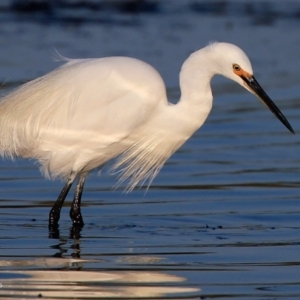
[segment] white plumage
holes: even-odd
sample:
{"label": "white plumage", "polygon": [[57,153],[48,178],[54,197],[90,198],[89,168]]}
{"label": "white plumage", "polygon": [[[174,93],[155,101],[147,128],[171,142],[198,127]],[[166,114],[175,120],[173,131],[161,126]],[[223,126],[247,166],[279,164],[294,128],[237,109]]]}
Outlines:
{"label": "white plumage", "polygon": [[[62,193],[50,213],[49,223],[53,225],[57,224],[62,203],[75,177],[80,176],[76,192],[71,211],[80,211],[80,200],[86,175],[94,168],[103,166],[109,160],[118,157],[113,170],[119,170],[121,182],[127,180],[129,190],[148,179],[152,180],[166,161],[205,121],[212,107],[212,95],[210,85],[211,78],[216,74],[221,74],[237,82],[259,96],[284,124],[289,130],[293,131],[290,125],[272,101],[267,96],[255,80],[249,60],[242,50],[232,44],[222,43],[214,43],[192,54],[184,63],[180,75],[181,98],[177,104],[173,105],[168,102],[164,82],[156,70],[144,62],[129,57],[113,57],[94,59],[82,59],[68,60],[66,64],[50,73],[25,84],[3,98],[0,104],[0,152],[2,156],[34,158],[40,162],[42,173],[48,177],[60,177],[67,180],[66,191]],[[76,222],[72,216],[74,224],[83,225],[81,214]]]}

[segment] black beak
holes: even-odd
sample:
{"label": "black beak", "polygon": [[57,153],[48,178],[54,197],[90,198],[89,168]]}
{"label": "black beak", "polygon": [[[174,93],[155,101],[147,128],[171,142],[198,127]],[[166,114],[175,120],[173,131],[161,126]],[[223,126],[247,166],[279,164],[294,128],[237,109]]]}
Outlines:
{"label": "black beak", "polygon": [[275,104],[269,97],[262,88],[257,81],[254,76],[251,76],[247,77],[242,75],[241,77],[250,89],[274,114],[290,132],[294,134],[295,133],[292,127],[288,121],[283,114]]}

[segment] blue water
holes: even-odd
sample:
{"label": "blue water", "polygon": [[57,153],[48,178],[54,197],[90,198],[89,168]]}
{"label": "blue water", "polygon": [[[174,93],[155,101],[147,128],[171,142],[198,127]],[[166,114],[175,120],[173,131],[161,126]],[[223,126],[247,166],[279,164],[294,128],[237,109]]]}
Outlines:
{"label": "blue water", "polygon": [[[34,162],[18,159],[0,161],[0,299],[38,299],[73,299],[143,298],[148,299],[300,299],[299,252],[300,211],[299,194],[299,134],[293,135],[251,94],[225,79],[215,77],[213,84],[215,100],[212,112],[204,126],[168,161],[149,189],[144,187],[125,194],[123,186],[116,190],[112,189],[117,179],[106,174],[108,167],[99,175],[95,170],[88,178],[83,197],[82,209],[85,225],[81,232],[73,232],[68,215],[72,192],[62,211],[59,230],[49,233],[47,224],[49,210],[63,185],[61,181],[48,181],[41,176]],[[251,58],[257,79],[284,113],[297,133],[300,129],[299,116],[300,78],[299,32],[300,26],[296,12],[299,7],[293,2],[294,12],[287,9],[279,13],[277,5],[262,8],[256,3],[256,11],[245,11],[239,16],[233,9],[235,1],[227,1],[228,7],[217,13],[212,6],[176,6],[173,0],[173,6],[142,8],[137,14],[111,9],[105,15],[109,22],[99,20],[95,9],[92,23],[85,7],[75,10],[54,10],[51,19],[43,22],[45,15],[36,12],[32,19],[29,14],[8,6],[0,31],[0,78],[2,82],[2,93],[51,70],[62,63],[50,59],[56,50],[63,55],[74,57],[97,57],[109,55],[129,55],[145,60],[157,68],[166,81],[170,101],[176,102],[180,94],[177,81],[180,66],[189,53],[213,40],[221,40],[235,43],[243,48]],[[62,22],[68,13],[81,16],[81,23]],[[273,14],[269,22],[262,22],[261,16],[272,10]],[[243,8],[250,4],[246,1],[241,1]]]}

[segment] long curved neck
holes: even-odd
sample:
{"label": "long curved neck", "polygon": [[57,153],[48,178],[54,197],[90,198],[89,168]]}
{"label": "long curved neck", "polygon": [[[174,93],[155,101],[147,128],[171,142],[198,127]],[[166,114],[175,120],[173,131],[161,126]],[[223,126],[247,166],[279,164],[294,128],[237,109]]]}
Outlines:
{"label": "long curved neck", "polygon": [[212,95],[210,86],[210,82],[213,75],[216,74],[216,70],[212,70],[210,62],[214,59],[210,56],[210,52],[205,48],[194,53],[186,60],[181,69],[180,78],[181,97],[179,101],[175,106],[165,102],[159,107],[156,115],[144,126],[139,127],[133,137],[129,136],[128,138],[130,146],[119,159],[114,168],[121,168],[121,181],[131,177],[129,191],[133,188],[140,182],[149,177],[151,182],[165,162],[205,121],[212,107]]}
{"label": "long curved neck", "polygon": [[205,121],[211,110],[213,98],[210,84],[212,77],[219,72],[211,67],[216,65],[213,63],[214,57],[207,47],[192,53],[183,65],[180,74],[180,81],[181,97],[178,103],[178,108],[189,120],[191,126],[195,126],[196,131]]}

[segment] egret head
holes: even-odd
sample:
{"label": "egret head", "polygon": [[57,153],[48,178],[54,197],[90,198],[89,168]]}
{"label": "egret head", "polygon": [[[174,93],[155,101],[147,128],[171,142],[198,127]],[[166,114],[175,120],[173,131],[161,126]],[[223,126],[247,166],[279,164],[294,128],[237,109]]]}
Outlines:
{"label": "egret head", "polygon": [[293,129],[287,120],[279,109],[275,104],[269,97],[262,88],[254,77],[252,68],[251,63],[249,59],[245,53],[238,47],[232,44],[226,43],[213,43],[211,47],[216,63],[218,66],[218,73],[238,83],[249,91],[257,96],[275,115],[286,127],[290,132],[294,133]]}

